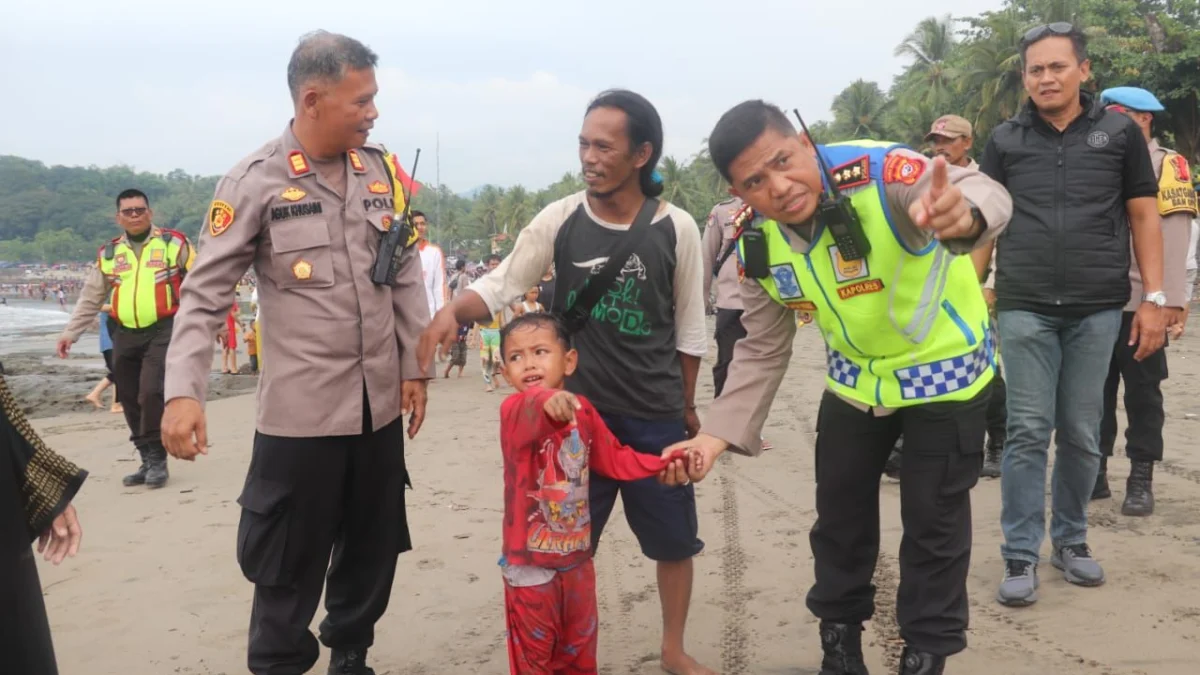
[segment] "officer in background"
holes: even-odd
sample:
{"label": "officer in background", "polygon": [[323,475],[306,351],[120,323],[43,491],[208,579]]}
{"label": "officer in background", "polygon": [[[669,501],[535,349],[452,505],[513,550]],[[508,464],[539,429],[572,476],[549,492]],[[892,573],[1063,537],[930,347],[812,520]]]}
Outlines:
{"label": "officer in background", "polygon": [[[986,309],[968,252],[999,234],[1012,214],[1008,192],[980,172],[963,170],[896,145],[866,141],[815,147],[777,107],[757,100],[741,103],[723,116],[709,137],[710,155],[732,191],[755,210],[739,240],[746,336],[736,344],[724,392],[711,405],[699,435],[666,450],[691,447],[700,461],[687,472],[678,460],[662,476],[668,484],[703,479],[724,450],[757,455],[760,431],[790,361],[796,326],[792,310],[813,311],[826,343],[828,369],[816,440],[817,520],[810,534],[816,576],[806,604],[821,621],[822,675],[865,675],[860,633],[875,609],[873,578],[880,543],[879,484],[885,460],[901,432],[906,441],[900,486],[903,525],[897,616],[905,643],[901,675],[942,675],[946,657],[965,649],[968,612],[966,585],[972,537],[969,493],[979,475],[993,364],[993,343]],[[819,152],[862,230],[823,192],[824,177],[814,154]]]}
{"label": "officer in background", "polygon": [[978,170],[978,165],[969,155],[973,142],[973,128],[970,122],[961,116],[953,115],[944,115],[935,121],[924,138],[926,142],[930,143],[934,157],[941,156],[951,165],[973,170]]}
{"label": "officer in background", "polygon": [[[714,337],[718,350],[717,359],[712,369],[714,392],[714,398],[721,396],[736,342],[747,335],[741,321],[742,305],[739,293],[739,277],[737,268],[735,250],[738,228],[735,219],[742,211],[750,209],[739,199],[735,197],[716,204],[710,212],[702,238],[704,265],[704,297],[707,303],[712,295],[712,285],[716,284],[715,308],[716,312]],[[764,438],[761,449],[767,450],[772,447]]]}
{"label": "officer in background", "polygon": [[[153,225],[153,216],[148,197],[138,189],[128,189],[118,194],[116,220],[125,233],[99,248],[96,266],[90,270],[72,315],[57,344],[57,355],[66,359],[72,346],[91,325],[104,305],[109,303],[116,328],[113,334],[113,374],[117,395],[141,461],[138,470],[122,479],[123,485],[160,488],[168,482],[167,454],[162,441],[160,427],[164,406],[165,361],[172,332],[173,317],[179,309],[181,284],[191,265],[194,254],[190,243],[182,233]],[[211,342],[206,370],[211,367]]]}
{"label": "officer in background", "polygon": [[[1129,516],[1149,516],[1155,511],[1152,484],[1154,463],[1162,460],[1164,447],[1162,431],[1165,419],[1161,383],[1168,375],[1166,349],[1159,350],[1140,361],[1133,358],[1137,349],[1128,344],[1135,311],[1142,304],[1143,290],[1142,278],[1135,259],[1130,260],[1131,297],[1124,310],[1105,389],[1100,444],[1102,459],[1091,499],[1109,498],[1111,494],[1107,479],[1107,461],[1113,454],[1118,429],[1116,400],[1120,382],[1124,380],[1124,399],[1127,421],[1125,450],[1131,464],[1122,513]],[[1184,310],[1188,305],[1187,261],[1192,218],[1198,213],[1187,159],[1174,151],[1160,146],[1151,133],[1154,114],[1165,109],[1151,92],[1137,87],[1115,87],[1102,92],[1101,101],[1108,109],[1124,113],[1136,123],[1146,140],[1159,186],[1158,207],[1162,222],[1163,252],[1163,289],[1167,296],[1166,307],[1172,314],[1167,327],[1183,320]]]}
{"label": "officer in background", "polygon": [[414,237],[409,237],[391,286],[372,284],[372,268],[385,231],[404,226],[393,214],[403,196],[387,163],[396,159],[366,140],[377,114],[376,54],[355,39],[321,31],[304,37],[290,59],[287,75],[296,113],[281,135],[244,159],[220,181],[200,239],[200,253],[187,284],[168,361],[165,436],[170,453],[183,460],[206,453],[206,422],[203,410],[213,337],[232,301],[234,284],[254,264],[269,363],[260,382],[253,452],[240,502],[237,557],[245,577],[256,585],[247,647],[249,671],[257,675],[291,675],[309,672],[320,653],[309,626],[325,586],[327,615],[320,626],[320,641],[332,650],[330,675],[371,675],[365,656],[374,639],[374,626],[388,605],[398,554],[411,548],[405,513],[404,413],[412,412],[407,436],[414,437],[424,419],[427,376],[416,363],[416,343],[429,318]]}

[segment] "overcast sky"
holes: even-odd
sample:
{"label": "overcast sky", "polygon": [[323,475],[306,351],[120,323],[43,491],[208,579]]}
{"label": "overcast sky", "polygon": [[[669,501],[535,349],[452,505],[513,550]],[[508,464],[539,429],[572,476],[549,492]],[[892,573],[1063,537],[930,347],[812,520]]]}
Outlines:
{"label": "overcast sky", "polygon": [[379,54],[380,115],[371,138],[398,152],[407,166],[416,147],[423,149],[417,180],[434,180],[436,138],[440,132],[440,181],[460,192],[488,183],[539,188],[578,166],[575,140],[587,101],[602,89],[619,85],[642,93],[656,105],[665,122],[665,153],[682,159],[695,152],[722,112],[743,99],[761,96],[788,108],[799,107],[809,122],[830,117],[830,101],[848,82],[860,77],[887,85],[904,64],[892,51],[921,18],[953,12],[958,17],[1000,7],[1000,0],[822,1],[796,0],[556,1],[536,0],[318,1],[236,0],[164,1],[132,0],[5,0],[0,32],[0,151],[54,164],[97,165],[129,164],[139,170],[221,174],[283,129],[292,112],[286,85],[286,64],[299,36],[318,27],[359,38]]}

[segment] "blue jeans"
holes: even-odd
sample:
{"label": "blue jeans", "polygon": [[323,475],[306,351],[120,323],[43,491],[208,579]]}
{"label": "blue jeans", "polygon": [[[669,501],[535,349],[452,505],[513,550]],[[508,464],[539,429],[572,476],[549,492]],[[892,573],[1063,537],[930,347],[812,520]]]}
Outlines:
{"label": "blue jeans", "polygon": [[1056,431],[1056,460],[1051,481],[1052,517],[1050,527],[1050,539],[1055,548],[1087,542],[1087,508],[1100,464],[1099,438],[1104,386],[1121,320],[1121,309],[1100,311],[1083,318],[1061,318],[1024,311],[1002,311],[998,316],[1007,386],[1007,440],[1003,451],[1001,484],[1002,500],[1001,523],[1005,541],[1001,548],[1003,558],[1037,563],[1045,533],[1045,485],[1051,431]]}

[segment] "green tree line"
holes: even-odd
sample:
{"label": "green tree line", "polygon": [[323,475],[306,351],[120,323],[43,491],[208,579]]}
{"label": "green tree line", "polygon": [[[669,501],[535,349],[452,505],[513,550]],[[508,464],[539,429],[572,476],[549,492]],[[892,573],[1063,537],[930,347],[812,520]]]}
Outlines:
{"label": "green tree line", "polygon": [[[1156,118],[1156,130],[1165,143],[1200,165],[1200,0],[1004,0],[999,9],[968,17],[931,17],[920,20],[895,48],[896,55],[908,60],[905,69],[886,86],[860,79],[849,83],[831,102],[832,120],[813,123],[809,128],[817,143],[856,139],[890,140],[921,148],[923,136],[940,115],[953,113],[967,118],[975,125],[978,154],[994,126],[1015,114],[1026,99],[1021,76],[1018,41],[1031,26],[1057,21],[1071,21],[1088,34],[1093,77],[1085,86],[1094,91],[1121,85],[1141,86],[1154,92],[1168,110]],[[113,231],[114,196],[125,187],[137,186],[149,194],[158,224],[197,234],[217,178],[190,175],[180,169],[164,175],[135,172],[127,167],[48,167],[37,161],[0,155],[0,260],[30,262],[86,261]],[[466,198],[445,186],[427,186],[414,198],[414,207],[423,210],[434,224],[431,236],[448,251],[477,258],[496,248],[507,253],[521,228],[545,205],[584,188],[580,174],[568,171],[554,184],[539,190],[488,185]],[[689,157],[663,157],[659,169],[665,180],[664,198],[692,214],[701,225],[713,205],[728,195],[705,150]]]}

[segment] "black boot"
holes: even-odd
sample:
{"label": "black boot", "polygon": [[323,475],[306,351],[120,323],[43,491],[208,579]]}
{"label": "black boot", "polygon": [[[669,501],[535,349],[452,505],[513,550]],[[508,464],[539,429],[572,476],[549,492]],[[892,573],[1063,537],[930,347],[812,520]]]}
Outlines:
{"label": "black boot", "polygon": [[996,478],[1001,477],[1001,457],[1004,443],[1004,439],[994,436],[990,436],[987,444],[984,462],[981,472],[981,477]]}
{"label": "black boot", "polygon": [[1132,460],[1131,465],[1131,472],[1126,484],[1126,496],[1122,506],[1122,514],[1129,516],[1148,516],[1154,513],[1154,496],[1152,490],[1153,468],[1155,464],[1151,461]]}
{"label": "black boot", "polygon": [[886,476],[894,480],[899,480],[902,463],[903,440],[902,438],[897,441],[888,458],[885,464],[884,472]]}
{"label": "black boot", "polygon": [[1111,497],[1111,491],[1108,484],[1107,475],[1107,456],[1102,456],[1101,461],[1101,465],[1091,497],[1092,500],[1106,499]]}
{"label": "black boot", "polygon": [[824,654],[819,675],[869,675],[863,659],[861,643],[862,628],[861,624],[842,624],[823,621],[820,624],[820,635]]}
{"label": "black boot", "polygon": [[146,477],[148,469],[148,451],[146,447],[136,448],[141,459],[141,465],[134,473],[123,477],[122,482],[124,486],[129,487],[143,485],[146,481]]}
{"label": "black boot", "polygon": [[900,675],[944,675],[945,658],[940,656],[918,651],[911,647],[906,645],[901,658]]}
{"label": "black boot", "polygon": [[375,671],[366,665],[367,649],[357,649],[343,650],[333,649],[331,656],[330,664],[327,671],[328,675],[375,675]]}
{"label": "black boot", "polygon": [[163,487],[167,482],[169,475],[167,463],[167,453],[161,443],[151,443],[147,448],[146,456],[147,460],[147,468],[145,476],[145,485],[149,488],[155,489]]}

